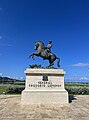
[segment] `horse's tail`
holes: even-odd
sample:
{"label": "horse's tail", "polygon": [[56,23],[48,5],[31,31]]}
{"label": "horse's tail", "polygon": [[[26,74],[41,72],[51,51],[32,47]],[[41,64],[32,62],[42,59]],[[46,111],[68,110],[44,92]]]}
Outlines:
{"label": "horse's tail", "polygon": [[60,66],[60,58],[57,57],[58,60],[57,65],[59,68]]}

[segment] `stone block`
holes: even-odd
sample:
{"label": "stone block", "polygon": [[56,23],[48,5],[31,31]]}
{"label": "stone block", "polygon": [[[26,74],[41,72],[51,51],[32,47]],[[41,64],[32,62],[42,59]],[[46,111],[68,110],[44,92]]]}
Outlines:
{"label": "stone block", "polygon": [[65,72],[61,69],[30,69],[30,68],[25,70],[26,78],[25,90],[22,91],[21,102],[23,104],[61,104],[68,103],[68,92],[65,90],[64,85],[64,76]]}

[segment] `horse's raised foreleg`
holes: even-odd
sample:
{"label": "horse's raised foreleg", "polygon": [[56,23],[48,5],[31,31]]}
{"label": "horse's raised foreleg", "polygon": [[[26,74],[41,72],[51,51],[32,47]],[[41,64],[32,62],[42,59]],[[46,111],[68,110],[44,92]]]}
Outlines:
{"label": "horse's raised foreleg", "polygon": [[34,61],[34,55],[39,57],[39,53],[37,52],[30,54],[29,59],[31,56]]}
{"label": "horse's raised foreleg", "polygon": [[34,61],[34,54],[33,53],[29,55],[29,59],[31,56]]}

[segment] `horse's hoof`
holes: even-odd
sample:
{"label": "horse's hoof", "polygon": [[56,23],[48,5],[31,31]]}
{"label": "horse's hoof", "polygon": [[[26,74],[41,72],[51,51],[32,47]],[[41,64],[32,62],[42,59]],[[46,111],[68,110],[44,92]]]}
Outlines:
{"label": "horse's hoof", "polygon": [[28,56],[29,59],[31,56]]}
{"label": "horse's hoof", "polygon": [[31,59],[36,60],[34,58]]}

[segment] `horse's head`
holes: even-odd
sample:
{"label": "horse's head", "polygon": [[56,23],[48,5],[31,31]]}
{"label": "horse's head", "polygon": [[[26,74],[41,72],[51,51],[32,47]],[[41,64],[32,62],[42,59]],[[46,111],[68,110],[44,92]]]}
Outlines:
{"label": "horse's head", "polygon": [[33,49],[37,50],[39,46],[41,49],[44,49],[44,43],[40,41],[36,41],[38,42],[35,42],[35,48]]}
{"label": "horse's head", "polygon": [[35,42],[35,46],[34,48],[36,51],[39,45],[38,42]]}

